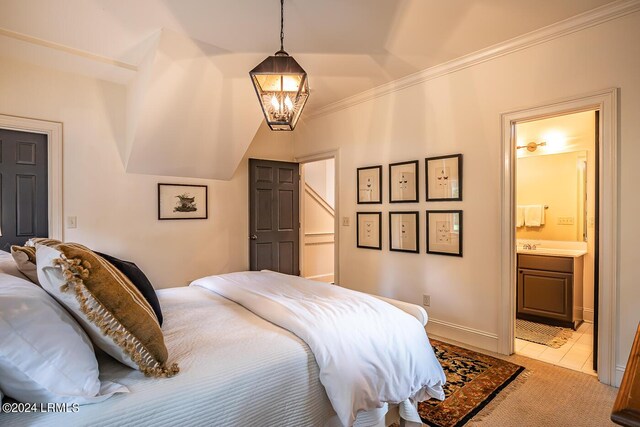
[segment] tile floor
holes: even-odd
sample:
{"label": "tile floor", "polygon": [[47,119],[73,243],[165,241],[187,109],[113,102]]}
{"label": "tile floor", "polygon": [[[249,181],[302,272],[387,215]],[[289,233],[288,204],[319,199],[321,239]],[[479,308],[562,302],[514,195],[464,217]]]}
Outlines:
{"label": "tile floor", "polygon": [[515,343],[515,350],[517,354],[585,373],[596,375],[593,369],[593,324],[584,322],[572,335],[568,342],[561,347],[556,349],[550,347],[516,338]]}

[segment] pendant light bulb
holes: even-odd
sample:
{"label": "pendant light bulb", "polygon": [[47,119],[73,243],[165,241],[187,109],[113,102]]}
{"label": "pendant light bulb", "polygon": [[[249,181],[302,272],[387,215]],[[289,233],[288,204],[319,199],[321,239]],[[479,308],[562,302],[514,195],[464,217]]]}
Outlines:
{"label": "pendant light bulb", "polygon": [[288,94],[285,99],[285,104],[287,108],[289,111],[293,110],[293,104]]}
{"label": "pendant light bulb", "polygon": [[280,105],[275,95],[272,95],[271,100],[271,104],[274,108],[274,109],[278,110],[280,109]]}

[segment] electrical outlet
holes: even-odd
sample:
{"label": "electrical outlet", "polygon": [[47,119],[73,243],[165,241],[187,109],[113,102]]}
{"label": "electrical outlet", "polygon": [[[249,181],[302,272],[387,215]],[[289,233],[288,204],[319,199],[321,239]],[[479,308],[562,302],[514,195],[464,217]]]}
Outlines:
{"label": "electrical outlet", "polygon": [[573,225],[574,223],[574,217],[558,217],[557,224],[560,225]]}
{"label": "electrical outlet", "polygon": [[342,226],[349,226],[350,224],[350,217],[346,216],[344,217],[342,217]]}
{"label": "electrical outlet", "polygon": [[423,306],[428,307],[430,306],[430,295],[425,295],[427,294],[423,295]]}

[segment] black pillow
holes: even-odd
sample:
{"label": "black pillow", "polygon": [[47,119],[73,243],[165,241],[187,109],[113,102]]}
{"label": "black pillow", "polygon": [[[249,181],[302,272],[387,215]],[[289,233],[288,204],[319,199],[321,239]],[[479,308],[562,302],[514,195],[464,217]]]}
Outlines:
{"label": "black pillow", "polygon": [[96,252],[99,255],[105,259],[124,274],[136,287],[141,293],[150,305],[155,313],[160,325],[163,323],[163,318],[159,302],[155,291],[151,283],[145,275],[135,263],[128,261],[124,261],[104,253]]}

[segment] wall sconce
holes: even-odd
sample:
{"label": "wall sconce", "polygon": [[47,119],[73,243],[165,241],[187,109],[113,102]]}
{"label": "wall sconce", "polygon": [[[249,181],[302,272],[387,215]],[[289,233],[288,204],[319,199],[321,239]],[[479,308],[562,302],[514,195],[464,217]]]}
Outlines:
{"label": "wall sconce", "polygon": [[548,144],[545,142],[538,143],[534,142],[531,142],[526,145],[516,147],[517,150],[525,148],[530,152],[535,152],[539,146],[545,146]]}

